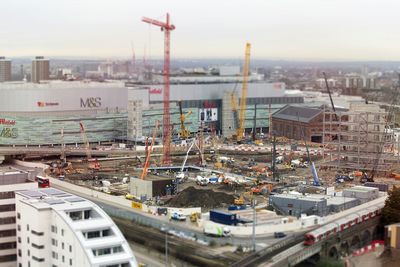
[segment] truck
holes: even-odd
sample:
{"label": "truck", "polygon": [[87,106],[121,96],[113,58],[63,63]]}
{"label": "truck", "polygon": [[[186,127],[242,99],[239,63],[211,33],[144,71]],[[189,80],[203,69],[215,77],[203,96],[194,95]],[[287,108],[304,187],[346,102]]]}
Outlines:
{"label": "truck", "polygon": [[184,221],[186,220],[186,216],[181,212],[177,211],[172,213],[171,218],[173,220]]}
{"label": "truck", "polygon": [[237,225],[238,221],[237,214],[230,213],[224,212],[223,211],[211,210],[209,213],[210,220],[214,222],[223,224],[228,225]]}
{"label": "truck", "polygon": [[231,232],[229,228],[217,225],[217,224],[210,223],[206,223],[204,226],[204,234],[206,235],[218,237],[227,237],[231,236]]}

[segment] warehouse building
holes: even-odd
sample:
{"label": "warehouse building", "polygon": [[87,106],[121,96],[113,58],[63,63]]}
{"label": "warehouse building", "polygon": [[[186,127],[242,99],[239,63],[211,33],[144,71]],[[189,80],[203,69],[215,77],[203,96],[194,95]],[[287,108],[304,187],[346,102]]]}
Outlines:
{"label": "warehouse building", "polygon": [[283,136],[291,139],[300,140],[304,140],[314,142],[322,143],[323,127],[323,110],[318,108],[311,108],[307,107],[286,105],[286,106],[279,110],[275,112],[272,116],[272,126],[274,134],[278,136]]}
{"label": "warehouse building", "polygon": [[[80,122],[84,127],[88,140],[92,143],[123,141],[134,141],[151,134],[155,126],[157,120],[162,122],[163,109],[163,84],[147,85],[120,82],[51,81],[42,83],[7,82],[0,84],[0,146],[17,146],[71,144],[83,143]],[[231,99],[232,93],[236,98],[239,93],[235,88],[237,84],[228,76],[203,80],[189,79],[188,81],[176,79],[170,87],[171,122],[173,135],[177,136],[179,131],[180,117],[177,101],[182,101],[183,111],[192,113],[185,122],[187,129],[193,133],[198,131],[201,124],[207,129],[230,137],[235,128],[233,117]],[[304,103],[303,96],[290,96],[285,94],[285,85],[281,83],[268,83],[261,81],[255,81],[249,84],[245,125],[247,132],[251,132],[255,125],[258,132],[264,132],[268,131],[270,114],[288,103]]]}
{"label": "warehouse building", "polygon": [[284,194],[274,195],[270,196],[270,205],[279,213],[286,216],[292,216],[299,217],[303,214],[310,215],[324,216],[351,208],[361,204],[361,201],[355,198],[349,197],[345,197],[331,196],[315,194],[308,194],[304,195],[299,193],[300,194]]}

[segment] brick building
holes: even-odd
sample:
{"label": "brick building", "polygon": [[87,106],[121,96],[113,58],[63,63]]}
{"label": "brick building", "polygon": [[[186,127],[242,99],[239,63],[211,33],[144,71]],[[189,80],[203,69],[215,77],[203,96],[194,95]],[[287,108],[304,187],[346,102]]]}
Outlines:
{"label": "brick building", "polygon": [[276,136],[283,136],[292,139],[299,140],[303,140],[303,136],[306,141],[310,141],[315,142],[322,143],[323,125],[323,109],[305,107],[293,106],[288,105],[275,112],[272,116],[272,129]]}

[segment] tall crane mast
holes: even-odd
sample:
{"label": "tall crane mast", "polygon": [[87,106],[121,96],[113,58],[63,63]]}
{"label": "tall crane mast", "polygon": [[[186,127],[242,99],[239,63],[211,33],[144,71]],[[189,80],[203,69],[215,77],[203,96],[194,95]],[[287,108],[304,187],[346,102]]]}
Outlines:
{"label": "tall crane mast", "polygon": [[150,164],[150,158],[152,151],[156,136],[156,134],[158,127],[159,124],[157,120],[156,123],[153,133],[151,143],[147,150],[146,159],[143,169],[141,177],[142,180],[144,180],[147,175],[148,168]]}
{"label": "tall crane mast", "polygon": [[89,143],[84,126],[82,122],[79,122],[80,127],[80,131],[82,139],[84,143],[87,157],[87,160],[90,160],[91,158],[90,146]]}
{"label": "tall crane mast", "polygon": [[187,139],[190,135],[190,131],[186,129],[185,125],[184,124],[187,117],[191,115],[192,111],[191,110],[186,114],[183,113],[182,105],[182,101],[178,101],[178,105],[180,114],[180,137],[184,139]]}
{"label": "tall crane mast", "polygon": [[170,23],[170,17],[168,12],[166,15],[166,22],[163,22],[145,17],[142,18],[142,21],[146,23],[160,27],[162,32],[164,30],[164,67],[163,71],[164,79],[163,102],[164,106],[163,119],[163,163],[168,164],[171,162],[170,153],[171,134],[170,123],[170,109],[169,105],[170,95],[170,78],[169,80],[170,72],[170,32],[175,29],[175,26]]}
{"label": "tall crane mast", "polygon": [[240,141],[243,137],[245,124],[244,126],[245,119],[245,115],[248,86],[248,79],[250,67],[250,57],[251,45],[250,43],[246,43],[245,56],[245,60],[243,68],[243,79],[241,95],[240,103],[239,124],[239,125],[237,129],[237,140]]}

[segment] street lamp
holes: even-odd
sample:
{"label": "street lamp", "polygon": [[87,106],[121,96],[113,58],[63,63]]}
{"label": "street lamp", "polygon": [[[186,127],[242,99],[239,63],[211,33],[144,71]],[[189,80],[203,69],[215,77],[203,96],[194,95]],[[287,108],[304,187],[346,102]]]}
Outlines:
{"label": "street lamp", "polygon": [[253,224],[252,235],[253,251],[256,251],[256,247],[255,234],[256,216],[256,201],[257,203],[256,199],[252,199],[253,215]]}
{"label": "street lamp", "polygon": [[165,232],[165,266],[167,267],[168,265],[168,229],[166,225],[164,223],[162,226]]}

